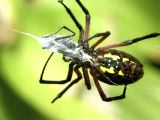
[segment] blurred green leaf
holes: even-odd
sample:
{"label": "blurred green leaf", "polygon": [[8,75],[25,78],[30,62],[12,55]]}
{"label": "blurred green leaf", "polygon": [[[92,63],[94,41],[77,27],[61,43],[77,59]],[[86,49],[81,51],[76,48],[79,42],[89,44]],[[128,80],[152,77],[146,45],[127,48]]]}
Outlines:
{"label": "blurred green leaf", "polygon": [[[76,120],[90,120],[88,119],[97,120],[97,119],[104,120],[149,120],[151,119],[156,120],[160,119],[159,113],[160,107],[160,95],[159,97],[160,85],[160,70],[149,64],[146,55],[151,54],[153,50],[159,43],[160,38],[156,38],[141,42],[128,47],[120,48],[120,49],[132,54],[143,62],[145,70],[145,74],[142,80],[128,87],[127,96],[125,100],[108,103],[103,102],[99,96],[98,93],[93,86],[91,91],[86,90],[83,80],[72,88],[59,100],[54,104],[49,103],[56,95],[60,91],[67,85],[58,86],[60,85],[45,85],[39,84],[39,77],[44,64],[49,54],[50,53],[40,48],[42,47],[32,39],[23,35],[15,34],[11,37],[14,42],[9,43],[9,47],[3,46],[0,50],[0,76],[1,74],[0,85],[1,92],[0,99],[0,119],[5,120],[19,120],[24,119],[37,120]],[[87,0],[89,1],[81,0],[91,13],[91,35],[103,31],[109,30],[112,34],[101,46],[115,42],[129,39],[144,35],[153,32],[160,32],[160,8],[159,10],[160,0],[138,0],[130,1],[124,0],[120,1],[114,0],[94,0],[96,1]],[[77,33],[76,40],[78,35],[78,30],[72,21],[66,13],[65,9],[55,0],[25,0],[21,1],[17,0],[13,1],[9,0],[8,1],[14,12],[12,14],[15,28],[19,30],[41,36],[48,34],[53,33],[62,26],[65,25],[69,27]],[[45,78],[52,79],[64,79],[68,68],[68,64],[62,61],[62,55],[58,54],[55,54],[46,71]],[[84,25],[85,17],[75,1],[63,0],[74,12],[80,22]],[[120,93],[119,87],[114,87],[108,90],[106,86],[106,93]],[[10,34],[6,34],[8,37]]]}

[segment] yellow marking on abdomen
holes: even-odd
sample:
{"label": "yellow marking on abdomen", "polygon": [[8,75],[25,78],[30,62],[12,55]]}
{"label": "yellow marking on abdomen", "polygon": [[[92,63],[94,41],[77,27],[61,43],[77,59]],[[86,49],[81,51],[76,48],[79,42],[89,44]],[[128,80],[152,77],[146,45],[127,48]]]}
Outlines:
{"label": "yellow marking on abdomen", "polygon": [[123,58],[123,62],[129,61],[129,58]]}
{"label": "yellow marking on abdomen", "polygon": [[118,75],[123,76],[124,76],[124,74],[121,69],[118,73]]}
{"label": "yellow marking on abdomen", "polygon": [[102,72],[107,72],[112,74],[116,73],[114,71],[114,68],[112,67],[108,68],[101,66],[100,65],[100,70],[104,71]]}
{"label": "yellow marking on abdomen", "polygon": [[109,54],[105,54],[104,57],[109,57],[113,59],[114,60],[120,59],[121,58],[117,55],[112,55],[110,52]]}

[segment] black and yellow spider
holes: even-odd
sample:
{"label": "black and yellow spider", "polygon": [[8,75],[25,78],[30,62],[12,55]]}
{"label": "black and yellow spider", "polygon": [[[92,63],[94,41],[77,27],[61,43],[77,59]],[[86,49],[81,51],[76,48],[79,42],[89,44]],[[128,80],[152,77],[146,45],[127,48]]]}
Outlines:
{"label": "black and yellow spider", "polygon": [[[125,52],[113,49],[112,48],[127,46],[140,41],[155,37],[160,36],[160,33],[152,33],[147,35],[122,42],[115,44],[113,44],[95,49],[98,45],[106,39],[111,33],[108,31],[102,33],[98,33],[90,37],[89,35],[90,27],[90,15],[88,11],[79,0],[75,0],[85,14],[86,15],[85,30],[77,20],[72,12],[63,2],[63,0],[59,0],[59,2],[65,9],[77,27],[79,31],[79,36],[78,43],[74,42],[71,38],[76,34],[71,30],[65,26],[61,27],[71,32],[73,34],[63,36],[55,34],[50,35],[40,38],[46,40],[46,41],[41,42],[44,49],[50,49],[52,52],[45,64],[42,71],[40,79],[40,83],[47,84],[64,84],[70,81],[70,84],[65,88],[53,99],[52,103],[62,96],[68,89],[81,80],[83,75],[85,82],[85,84],[88,90],[91,89],[89,74],[89,72],[92,76],[97,89],[103,101],[110,101],[117,100],[125,98],[125,96],[127,85],[133,83],[142,78],[143,74],[143,65],[136,58],[129,54]],[[54,52],[58,52],[63,54],[64,61],[69,62],[69,68],[67,78],[64,80],[59,81],[51,80],[43,80],[43,76],[46,66]],[[108,97],[104,92],[99,83],[99,80],[103,82],[110,85],[123,85],[124,87],[123,91],[121,95],[112,97]],[[100,37],[93,45],[89,46],[88,42],[94,38],[97,38]],[[72,77],[74,71],[77,76],[77,78],[71,81]],[[79,68],[82,68],[82,73],[80,72]]]}

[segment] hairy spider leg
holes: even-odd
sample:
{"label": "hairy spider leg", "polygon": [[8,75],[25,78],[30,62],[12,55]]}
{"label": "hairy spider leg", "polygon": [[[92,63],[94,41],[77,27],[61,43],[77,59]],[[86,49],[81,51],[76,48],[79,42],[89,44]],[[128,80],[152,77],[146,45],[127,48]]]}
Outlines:
{"label": "hairy spider leg", "polygon": [[86,22],[84,23],[86,23],[85,27],[85,31],[84,40],[87,40],[89,36],[90,26],[90,14],[86,8],[81,2],[80,0],[76,0],[76,1],[83,11],[85,13],[86,17]]}
{"label": "hairy spider leg", "polygon": [[71,81],[73,72],[73,68],[75,64],[76,63],[72,62],[69,64],[69,68],[67,78],[64,80],[57,81],[53,80],[43,80],[43,77],[45,69],[49,61],[53,54],[53,51],[47,60],[42,70],[42,71],[39,82],[42,84],[63,84],[68,82]]}
{"label": "hairy spider leg", "polygon": [[76,73],[77,77],[76,79],[75,79],[71,82],[70,83],[67,87],[62,90],[51,102],[52,103],[54,103],[57,99],[61,98],[66,91],[71,87],[82,79],[82,76],[80,70],[79,72],[79,68],[82,67],[80,65],[76,65],[74,68],[74,72]]}
{"label": "hairy spider leg", "polygon": [[82,42],[84,38],[84,30],[80,23],[79,23],[75,17],[72,12],[63,2],[63,0],[59,0],[58,2],[59,2],[63,5],[67,12],[70,16],[77,27],[78,27],[79,31],[79,38],[78,42],[81,43],[82,43]]}
{"label": "hairy spider leg", "polygon": [[125,98],[126,90],[127,86],[125,84],[123,91],[123,93],[121,95],[112,97],[107,97],[107,96],[104,92],[101,86],[100,85],[99,81],[95,75],[96,75],[95,72],[96,72],[94,69],[90,71],[92,75],[97,89],[103,101],[109,102],[110,101],[124,99]]}
{"label": "hairy spider leg", "polygon": [[153,33],[140,37],[129,40],[124,41],[119,43],[113,44],[103,47],[97,49],[96,51],[99,52],[104,52],[111,48],[119,47],[126,46],[133,44],[140,41],[150,39],[148,38],[153,38],[159,36],[160,36],[160,33]]}

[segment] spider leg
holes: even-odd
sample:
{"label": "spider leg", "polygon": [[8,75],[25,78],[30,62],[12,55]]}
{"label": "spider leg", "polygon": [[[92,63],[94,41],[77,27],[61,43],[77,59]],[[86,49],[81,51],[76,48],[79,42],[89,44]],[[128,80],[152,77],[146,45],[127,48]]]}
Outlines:
{"label": "spider leg", "polygon": [[82,69],[85,82],[86,85],[88,90],[92,89],[91,88],[90,80],[87,67],[87,63],[83,65]]}
{"label": "spider leg", "polygon": [[124,99],[125,98],[126,90],[127,86],[125,84],[123,91],[123,93],[121,95],[112,97],[107,97],[100,85],[98,79],[96,77],[94,72],[92,73],[95,84],[98,91],[103,101],[110,102],[110,101]]}
{"label": "spider leg", "polygon": [[56,38],[55,40],[60,40],[61,39],[73,37],[75,34],[76,33],[72,31],[72,30],[65,26],[64,26],[58,31],[57,31],[58,33],[61,29],[65,29],[71,32],[73,34],[69,35],[68,35],[61,37]]}
{"label": "spider leg", "polygon": [[65,88],[50,102],[53,103],[58,99],[61,98],[66,91],[71,87],[72,87],[72,85],[76,84],[78,82],[78,80],[79,82],[82,77],[81,72],[80,73],[79,68],[82,67],[78,65],[76,66],[75,66],[74,70],[75,74],[76,72],[77,78],[75,79]]}
{"label": "spider leg", "polygon": [[105,36],[109,36],[111,34],[110,31],[105,31],[107,32],[97,33],[87,39],[86,42],[88,42],[93,39],[97,37]]}
{"label": "spider leg", "polygon": [[107,31],[103,33],[98,33],[94,35],[87,40],[88,41],[94,38],[102,36],[99,40],[94,43],[90,48],[93,50],[94,50],[96,46],[97,46],[107,38],[111,33],[108,31]]}
{"label": "spider leg", "polygon": [[70,32],[73,34],[61,37],[59,37],[55,40],[62,39],[72,37],[75,35],[75,31],[74,33],[72,30],[65,26],[62,27],[57,31],[53,34],[47,35],[42,38],[46,38],[56,34],[63,29],[65,29]]}
{"label": "spider leg", "polygon": [[84,35],[84,31],[82,26],[81,25],[77,20],[70,9],[63,3],[63,0],[59,0],[58,2],[59,2],[63,5],[67,12],[69,14],[73,21],[76,25],[78,28],[80,33],[78,42],[80,42],[81,43],[83,39]]}
{"label": "spider leg", "polygon": [[[87,39],[87,40],[84,41],[82,44],[79,45],[78,47],[84,44],[84,43],[89,42],[90,40],[94,39],[94,38],[101,37],[96,43],[93,44],[90,48],[93,50],[98,45],[102,42],[111,34],[109,31],[103,32],[103,33],[97,33]],[[101,36],[102,36],[102,37]]]}
{"label": "spider leg", "polygon": [[86,19],[85,32],[84,39],[87,40],[89,36],[90,24],[90,15],[88,11],[80,1],[81,0],[76,0],[76,1],[81,8],[85,14],[86,15]]}
{"label": "spider leg", "polygon": [[140,41],[150,39],[148,38],[153,38],[159,36],[160,36],[160,33],[153,33],[140,37],[129,40],[128,40],[118,43],[110,45],[97,49],[96,51],[101,52],[108,50],[108,49],[117,47],[126,46],[133,44]]}
{"label": "spider leg", "polygon": [[56,34],[63,29],[65,29],[70,32],[73,33],[69,36],[74,36],[75,34],[75,32],[74,32],[69,28],[65,26],[61,27],[55,34]]}
{"label": "spider leg", "polygon": [[69,68],[67,78],[64,80],[59,81],[55,81],[51,80],[53,81],[49,80],[43,80],[43,77],[45,69],[49,61],[53,54],[52,52],[51,54],[47,60],[42,70],[42,71],[39,82],[42,84],[63,84],[69,82],[71,80],[73,72],[73,67],[75,64],[76,63],[72,62],[69,64]]}

